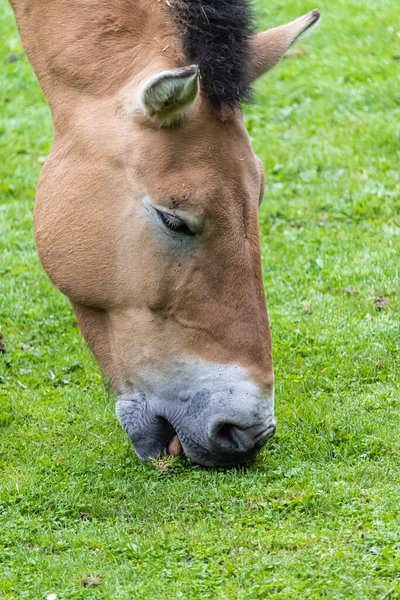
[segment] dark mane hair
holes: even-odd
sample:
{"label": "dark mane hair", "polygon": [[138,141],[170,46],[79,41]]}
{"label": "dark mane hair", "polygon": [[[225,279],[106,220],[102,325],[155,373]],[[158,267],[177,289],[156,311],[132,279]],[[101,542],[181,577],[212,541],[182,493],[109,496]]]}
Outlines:
{"label": "dark mane hair", "polygon": [[223,105],[233,106],[239,105],[241,101],[249,101],[251,96],[250,83],[250,37],[253,32],[252,21],[252,13],[249,0],[166,0],[174,20],[177,24],[182,37],[182,44],[185,55],[190,62],[199,65],[201,80],[201,87],[214,107],[219,108]]}

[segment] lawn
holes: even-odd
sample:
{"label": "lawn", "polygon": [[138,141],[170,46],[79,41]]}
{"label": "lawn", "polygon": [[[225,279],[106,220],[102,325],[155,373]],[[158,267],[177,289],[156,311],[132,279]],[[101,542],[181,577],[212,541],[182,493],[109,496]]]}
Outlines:
{"label": "lawn", "polygon": [[[207,470],[178,461],[164,472],[139,461],[115,417],[113,398],[80,335],[67,300],[50,284],[39,264],[33,241],[32,214],[37,177],[53,138],[50,113],[22,49],[9,5],[0,0],[0,325],[7,353],[0,354],[0,598],[41,600],[54,593],[58,599],[159,600],[353,599],[400,600],[400,326],[399,322],[400,184],[400,31],[398,0],[321,0],[322,25],[257,86],[256,102],[244,112],[255,150],[265,163],[267,178],[266,193],[260,216],[264,275],[274,342],[278,433],[250,468],[230,471]],[[257,1],[259,27],[275,26],[315,7],[304,0],[280,2]]]}

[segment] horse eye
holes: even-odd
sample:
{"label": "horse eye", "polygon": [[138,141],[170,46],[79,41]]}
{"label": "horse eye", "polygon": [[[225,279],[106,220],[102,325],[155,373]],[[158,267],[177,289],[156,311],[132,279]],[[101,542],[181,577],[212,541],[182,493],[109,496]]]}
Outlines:
{"label": "horse eye", "polygon": [[169,229],[174,232],[192,236],[196,234],[191,231],[185,222],[177,216],[162,212],[156,209],[157,214],[164,225]]}

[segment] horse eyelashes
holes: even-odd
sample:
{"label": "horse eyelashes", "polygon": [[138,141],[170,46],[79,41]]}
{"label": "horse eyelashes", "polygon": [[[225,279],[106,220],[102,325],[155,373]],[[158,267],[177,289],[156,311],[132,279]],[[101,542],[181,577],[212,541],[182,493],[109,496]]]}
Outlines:
{"label": "horse eyelashes", "polygon": [[157,211],[158,215],[165,226],[172,231],[177,232],[175,233],[180,233],[193,236],[194,234],[189,228],[183,220],[176,216],[161,212],[162,211]]}

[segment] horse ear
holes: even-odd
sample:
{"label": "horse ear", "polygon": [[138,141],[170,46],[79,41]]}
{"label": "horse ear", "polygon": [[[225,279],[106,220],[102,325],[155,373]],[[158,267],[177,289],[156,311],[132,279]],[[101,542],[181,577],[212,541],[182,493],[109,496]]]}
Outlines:
{"label": "horse ear", "polygon": [[139,103],[142,114],[159,126],[169,126],[183,120],[186,115],[198,96],[199,92],[199,68],[195,65],[190,66],[161,72],[145,81],[139,93]]}
{"label": "horse ear", "polygon": [[273,68],[280,60],[295,41],[304,33],[317,23],[320,17],[319,10],[313,10],[305,15],[285,25],[277,27],[255,35],[251,40],[253,61],[252,68],[252,81],[253,81]]}

